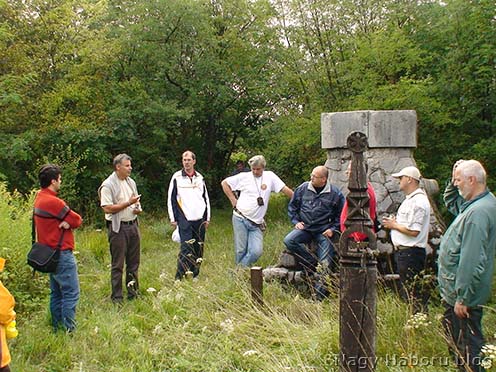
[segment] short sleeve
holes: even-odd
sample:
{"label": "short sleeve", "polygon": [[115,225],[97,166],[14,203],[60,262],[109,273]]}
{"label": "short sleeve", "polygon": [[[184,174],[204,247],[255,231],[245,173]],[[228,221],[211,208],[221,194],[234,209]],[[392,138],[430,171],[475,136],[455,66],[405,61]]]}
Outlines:
{"label": "short sleeve", "polygon": [[101,188],[101,197],[100,206],[106,206],[115,204],[113,202],[113,201],[111,192],[109,188],[104,186],[104,187]]}
{"label": "short sleeve", "polygon": [[276,192],[281,192],[284,187],[286,186],[284,182],[274,173],[272,173],[272,187],[271,191]]}

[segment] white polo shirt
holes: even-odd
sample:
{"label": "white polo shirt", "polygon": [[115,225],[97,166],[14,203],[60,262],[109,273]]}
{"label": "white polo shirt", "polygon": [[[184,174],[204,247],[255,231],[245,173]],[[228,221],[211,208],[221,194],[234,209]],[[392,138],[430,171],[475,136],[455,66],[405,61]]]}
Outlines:
{"label": "white polo shirt", "polygon": [[396,230],[391,230],[391,238],[394,246],[422,247],[427,248],[428,235],[430,226],[430,216],[431,210],[430,203],[427,196],[423,190],[419,188],[407,196],[398,209],[396,217],[396,221],[410,230],[421,232],[415,237],[404,234]]}

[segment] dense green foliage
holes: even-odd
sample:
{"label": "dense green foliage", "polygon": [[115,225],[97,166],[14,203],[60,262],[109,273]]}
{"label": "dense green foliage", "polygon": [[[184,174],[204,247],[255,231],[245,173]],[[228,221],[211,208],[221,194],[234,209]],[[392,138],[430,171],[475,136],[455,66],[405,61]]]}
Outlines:
{"label": "dense green foliage", "polygon": [[[339,337],[339,297],[335,291],[323,302],[317,302],[292,287],[273,282],[264,283],[264,310],[252,304],[248,271],[234,268],[230,211],[215,209],[206,240],[204,260],[198,281],[174,282],[178,245],[170,239],[172,230],[165,219],[146,219],[141,222],[142,256],[140,271],[140,283],[143,295],[140,299],[117,306],[110,302],[110,262],[106,232],[89,228],[76,232],[76,245],[82,296],[77,311],[78,328],[74,334],[52,333],[48,315],[48,285],[45,274],[27,290],[25,286],[31,273],[24,261],[16,258],[25,256],[28,249],[29,222],[25,215],[8,220],[5,204],[16,204],[15,200],[2,193],[0,197],[1,226],[10,226],[10,231],[20,231],[16,241],[9,239],[11,235],[4,229],[0,230],[3,253],[9,260],[2,281],[17,298],[19,337],[9,342],[12,355],[12,370],[35,372],[253,372],[326,372],[338,370]],[[377,317],[377,372],[410,370],[420,372],[455,371],[450,362],[438,317],[443,312],[438,303],[431,306],[427,324],[419,324],[419,328],[407,329],[410,320],[407,307],[390,290],[379,290]],[[284,215],[287,199],[283,196],[271,200],[268,219],[269,228],[264,238],[264,253],[259,263],[265,267],[276,262],[282,248],[282,238],[292,228]],[[496,310],[492,302],[485,310],[484,327],[489,342],[496,342],[492,335],[496,332]],[[37,300],[28,307],[30,293]]]}
{"label": "dense green foliage", "polygon": [[31,206],[33,197],[26,201],[22,196],[17,193],[11,194],[5,190],[5,185],[0,182],[0,257],[5,258],[7,262],[4,271],[0,273],[0,280],[8,285],[11,292],[14,293],[17,301],[16,311],[23,313],[27,313],[35,309],[39,309],[40,305],[46,297],[49,291],[47,277],[37,276],[33,278],[32,272],[26,264],[26,255],[31,243]]}
{"label": "dense green foliage", "polygon": [[495,1],[381,0],[174,0],[166,1],[138,0],[0,0],[0,162],[0,180],[7,181],[8,188],[27,193],[36,186],[36,170],[47,160],[65,165],[66,200],[89,219],[97,208],[96,189],[109,170],[112,157],[122,151],[133,156],[136,177],[147,209],[163,209],[166,186],[173,171],[180,167],[180,153],[189,148],[198,154],[198,169],[206,174],[214,200],[220,195],[219,180],[231,170],[231,153],[267,154],[270,169],[276,170],[291,187],[306,179],[311,168],[326,158],[320,147],[320,112],[372,109],[415,109],[419,119],[419,145],[415,156],[426,177],[445,179],[454,160],[461,158],[481,158],[491,175],[496,169],[495,117],[496,103]]}

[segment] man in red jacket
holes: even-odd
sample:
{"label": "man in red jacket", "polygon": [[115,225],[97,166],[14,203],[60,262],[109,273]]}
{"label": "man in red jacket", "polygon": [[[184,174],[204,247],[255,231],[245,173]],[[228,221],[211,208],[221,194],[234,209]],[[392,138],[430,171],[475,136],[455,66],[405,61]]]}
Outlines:
{"label": "man in red jacket", "polygon": [[73,229],[78,228],[82,222],[81,216],[70,209],[64,201],[56,196],[61,186],[61,170],[57,165],[49,164],[42,167],[39,173],[39,180],[41,188],[36,197],[34,204],[34,218],[38,242],[57,249],[58,245],[61,251],[56,272],[50,274],[50,309],[53,328],[56,332],[60,327],[71,333],[76,328],[75,316],[76,308],[79,298],[79,284],[76,261],[73,254],[74,240]]}

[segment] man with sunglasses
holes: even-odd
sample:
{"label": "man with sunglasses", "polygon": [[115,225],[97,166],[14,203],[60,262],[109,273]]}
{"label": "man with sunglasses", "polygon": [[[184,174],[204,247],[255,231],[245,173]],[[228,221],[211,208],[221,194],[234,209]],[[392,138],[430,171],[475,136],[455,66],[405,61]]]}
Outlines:
{"label": "man with sunglasses", "polygon": [[400,295],[402,299],[411,304],[414,313],[425,310],[427,299],[422,290],[422,285],[418,276],[425,268],[426,251],[430,222],[431,209],[429,200],[424,190],[420,188],[421,173],[415,166],[407,166],[397,173],[392,174],[392,177],[399,179],[399,188],[406,195],[398,210],[396,217],[384,218],[382,224],[384,228],[391,230],[391,238],[394,248],[394,256],[400,280]]}
{"label": "man with sunglasses", "polygon": [[[284,243],[289,251],[295,255],[306,274],[311,275],[315,270],[316,265],[320,264],[324,270],[330,268],[335,252],[331,239],[340,226],[340,216],[345,200],[343,195],[339,189],[328,182],[328,169],[324,166],[317,166],[312,171],[310,181],[305,182],[296,188],[293,196],[288,206],[288,214],[294,228],[284,239]],[[306,245],[312,241],[316,241],[317,247],[316,254],[312,253]]]}

